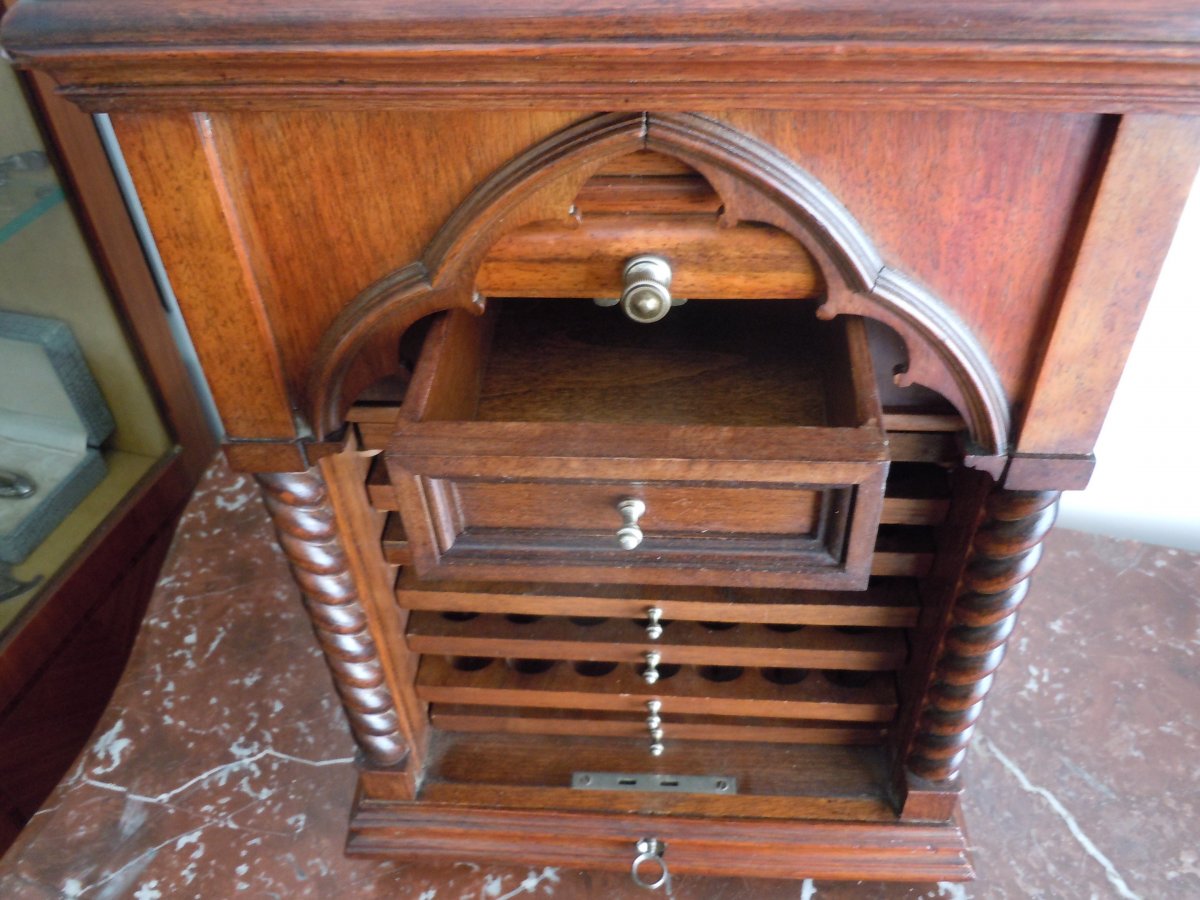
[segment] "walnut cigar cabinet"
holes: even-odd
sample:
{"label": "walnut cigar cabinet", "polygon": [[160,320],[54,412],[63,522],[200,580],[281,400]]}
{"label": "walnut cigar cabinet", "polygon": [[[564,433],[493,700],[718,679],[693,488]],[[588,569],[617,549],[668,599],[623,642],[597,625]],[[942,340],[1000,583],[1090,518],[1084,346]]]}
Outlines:
{"label": "walnut cigar cabinet", "polygon": [[230,463],[258,476],[361,750],[361,779],[348,834],[349,853],[442,856],[623,868],[651,887],[673,872],[951,881],[972,876],[958,809],[963,759],[1063,490],[1087,484],[1091,451],[1200,156],[1200,21],[1193,2],[879,2],[680,0],[674,4],[569,0],[295,3],[278,0],[21,0],[5,24],[5,47],[20,64],[45,70],[83,109],[110,113],[225,422]]}

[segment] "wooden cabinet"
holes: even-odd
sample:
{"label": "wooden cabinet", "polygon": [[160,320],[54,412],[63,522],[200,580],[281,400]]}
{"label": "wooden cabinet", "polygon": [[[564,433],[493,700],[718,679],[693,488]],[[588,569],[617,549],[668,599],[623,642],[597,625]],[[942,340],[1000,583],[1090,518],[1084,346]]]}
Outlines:
{"label": "wooden cabinet", "polygon": [[871,16],[845,3],[683,4],[461,3],[445,14],[408,1],[310,6],[24,0],[6,23],[5,43],[20,63],[45,69],[83,107],[110,111],[227,427],[230,462],[258,476],[363,756],[348,848],[355,853],[487,858],[627,868],[651,884],[667,871],[952,881],[972,874],[957,810],[963,759],[1063,490],[1087,484],[1093,444],[1200,155],[1200,20],[1169,2],[1129,9],[1100,0],[1059,7],[1024,0],[945,11],[939,3],[895,2]]}

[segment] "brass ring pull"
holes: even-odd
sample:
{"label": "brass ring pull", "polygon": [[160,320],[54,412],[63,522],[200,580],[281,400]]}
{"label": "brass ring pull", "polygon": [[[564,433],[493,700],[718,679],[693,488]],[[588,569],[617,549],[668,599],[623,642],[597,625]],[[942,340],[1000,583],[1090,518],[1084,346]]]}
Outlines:
{"label": "brass ring pull", "polygon": [[[636,847],[638,854],[632,863],[631,872],[632,879],[638,886],[650,890],[657,890],[669,883],[669,870],[663,858],[666,849],[664,843],[655,838],[645,838],[637,842]],[[640,873],[642,867],[651,864],[657,866],[657,877],[651,881],[645,881]]]}

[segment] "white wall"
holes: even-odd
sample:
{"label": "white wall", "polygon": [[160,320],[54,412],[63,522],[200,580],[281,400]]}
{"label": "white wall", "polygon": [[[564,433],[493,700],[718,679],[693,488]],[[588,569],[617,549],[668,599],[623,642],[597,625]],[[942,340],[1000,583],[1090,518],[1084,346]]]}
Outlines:
{"label": "white wall", "polygon": [[1087,491],[1064,494],[1059,520],[1060,526],[1200,551],[1200,182],[1197,178],[1096,448],[1097,466]]}

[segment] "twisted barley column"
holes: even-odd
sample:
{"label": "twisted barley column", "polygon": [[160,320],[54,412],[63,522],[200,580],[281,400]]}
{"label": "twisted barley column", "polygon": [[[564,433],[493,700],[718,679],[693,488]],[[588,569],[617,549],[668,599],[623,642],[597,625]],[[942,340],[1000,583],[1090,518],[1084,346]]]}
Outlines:
{"label": "twisted barley column", "polygon": [[400,763],[406,754],[395,704],[387,685],[376,645],[369,633],[366,616],[347,559],[323,477],[314,469],[301,473],[258,474],[258,478],[281,545],[290,562],[319,643],[348,716],[351,730],[368,759],[374,764],[388,766]]}
{"label": "twisted barley column", "polygon": [[1059,491],[1025,492],[997,490],[987,498],[984,520],[972,542],[972,552],[952,612],[952,618],[929,691],[926,696],[907,764],[912,772],[936,783],[955,779],[962,764],[985,697],[992,687],[995,671],[1002,660],[1033,571],[1042,554],[1042,540],[1055,521]]}

